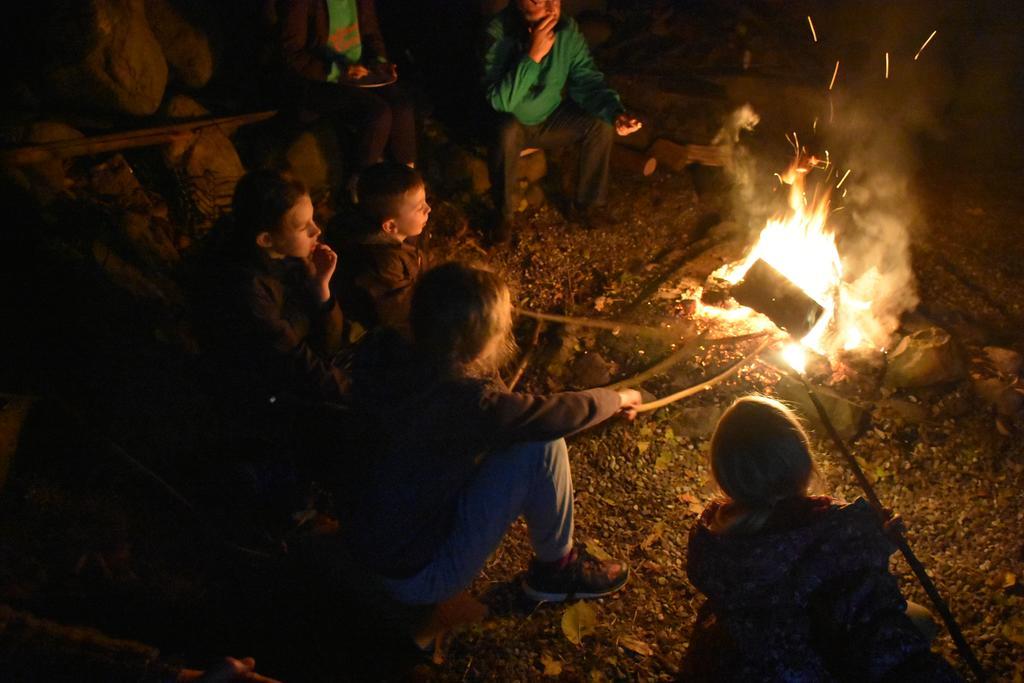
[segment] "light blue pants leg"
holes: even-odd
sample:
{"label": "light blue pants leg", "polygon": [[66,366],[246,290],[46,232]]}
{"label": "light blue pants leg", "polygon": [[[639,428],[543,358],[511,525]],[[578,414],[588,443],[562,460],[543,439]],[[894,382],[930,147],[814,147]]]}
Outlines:
{"label": "light blue pants leg", "polygon": [[566,444],[562,438],[554,441],[522,443],[489,455],[460,497],[453,530],[430,564],[410,579],[385,580],[385,587],[396,600],[409,604],[432,604],[444,601],[468,587],[497,547],[512,522],[521,515],[526,519],[532,548],[540,561],[555,561],[567,554],[572,547],[573,525],[573,491]]}

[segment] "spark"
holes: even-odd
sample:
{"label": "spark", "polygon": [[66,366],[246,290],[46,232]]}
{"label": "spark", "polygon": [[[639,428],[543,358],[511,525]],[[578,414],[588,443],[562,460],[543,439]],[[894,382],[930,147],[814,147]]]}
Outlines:
{"label": "spark", "polygon": [[779,179],[780,184],[785,184],[784,180],[780,174],[776,172],[776,173],[772,174]]}
{"label": "spark", "polygon": [[848,169],[841,179],[840,180],[836,187],[837,189],[842,186],[843,183],[850,173],[852,169]]}
{"label": "spark", "polygon": [[885,54],[885,79],[889,78],[890,63],[889,54],[887,51]]}
{"label": "spark", "polygon": [[807,19],[812,35],[813,41],[817,44],[818,40],[815,29],[812,19],[808,14]]}
{"label": "spark", "polygon": [[812,126],[812,133],[816,134],[816,128],[818,121],[818,117],[815,117]]}
{"label": "spark", "polygon": [[847,194],[848,190],[849,189],[844,189],[844,190],[841,196],[843,197],[841,198],[845,198]]}
{"label": "spark", "polygon": [[828,89],[831,91],[832,90],[836,80],[838,72],[840,62],[837,60],[830,84]]}
{"label": "spark", "polygon": [[933,30],[933,31],[921,46],[917,52],[914,57],[914,61],[917,61],[919,56],[925,48],[934,37],[937,33],[937,30]]}
{"label": "spark", "polygon": [[833,123],[834,115],[834,106],[833,101],[831,95],[829,95],[829,124]]}

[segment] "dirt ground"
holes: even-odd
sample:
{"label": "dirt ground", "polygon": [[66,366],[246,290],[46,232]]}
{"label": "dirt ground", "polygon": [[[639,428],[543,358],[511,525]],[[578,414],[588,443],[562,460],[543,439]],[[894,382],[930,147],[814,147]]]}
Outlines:
{"label": "dirt ground", "polygon": [[[223,544],[223,531],[233,520],[212,519],[176,499],[124,455],[133,454],[159,474],[171,471],[168,458],[196,447],[192,437],[210,425],[201,404],[177,401],[174,419],[190,421],[187,431],[161,411],[172,401],[161,392],[190,374],[187,362],[162,354],[162,322],[77,271],[93,272],[66,253],[50,251],[41,260],[74,271],[79,288],[68,291],[38,278],[36,293],[61,304],[67,317],[39,332],[61,340],[56,361],[15,372],[37,393],[64,391],[112,436],[124,453],[50,429],[68,441],[57,484],[38,472],[11,485],[0,506],[0,599],[36,614],[159,646],[167,656],[192,662],[217,654],[254,655],[267,673],[288,680],[327,680],[404,675],[410,668],[387,666],[401,648],[361,632],[364,626],[304,586],[276,584],[287,571]],[[1024,209],[1014,157],[991,138],[1012,115],[1004,98],[989,111],[972,99],[986,84],[939,81],[950,98],[924,106],[928,116],[897,117],[920,92],[907,80],[905,92],[862,91],[910,131],[898,144],[885,137],[882,114],[867,128],[837,131],[834,152],[872,149],[871,164],[884,169],[890,160],[907,186],[895,203],[916,207],[905,221],[918,304],[904,314],[892,341],[929,325],[949,331],[969,364],[963,378],[914,390],[883,387],[884,358],[813,376],[822,393],[840,397],[862,415],[848,442],[884,502],[904,516],[911,545],[948,601],[979,659],[994,680],[1024,680],[1024,417],[1019,409],[1001,413],[976,393],[975,380],[996,375],[984,347],[1024,351],[1024,306],[1019,295],[1024,269],[1024,243],[1018,234]],[[626,590],[586,607],[525,604],[516,586],[530,555],[523,524],[516,524],[470,590],[491,609],[487,619],[450,635],[434,664],[415,666],[413,675],[433,681],[672,680],[677,673],[701,598],[685,576],[686,537],[699,512],[714,495],[706,462],[707,438],[718,416],[735,398],[753,392],[790,397],[778,362],[767,353],[707,391],[629,422],[617,421],[570,439],[578,534],[590,547],[627,560],[634,571]],[[627,378],[652,365],[703,332],[710,341],[751,331],[690,312],[684,289],[697,277],[740,255],[763,222],[763,207],[738,201],[736,180],[717,168],[659,169],[650,179],[615,171],[607,210],[612,225],[594,232],[566,223],[558,207],[574,161],[571,153],[551,156],[546,205],[519,213],[513,242],[487,249],[478,226],[482,198],[445,188],[430,163],[423,164],[433,186],[435,256],[487,262],[509,279],[517,305],[536,311],[623,321],[662,329],[658,338],[547,323],[533,344],[535,322],[520,317],[516,333],[528,362],[519,387],[530,392],[587,387]],[[614,3],[616,36],[597,56],[628,104],[641,110],[650,129],[683,142],[707,143],[730,110],[752,100],[763,124],[742,143],[756,163],[753,185],[766,189],[789,160],[785,134],[797,128],[812,153],[825,143],[807,132],[825,124],[833,55],[809,42],[803,3],[725,3],[698,16],[661,10],[652,26],[646,3]],[[641,384],[646,393],[661,397],[714,375],[751,351],[758,342],[749,339],[695,347],[685,361]],[[822,430],[813,429],[823,492],[852,501],[861,493]],[[908,598],[927,606],[927,598],[900,556],[892,565]],[[820,36],[841,32],[843,13],[815,15]],[[968,675],[948,635],[941,634],[934,647]],[[859,111],[852,94],[836,93],[839,111]],[[936,44],[948,65],[962,53]],[[865,46],[848,36],[841,46],[856,53]],[[568,627],[579,618],[590,624],[582,632]],[[864,77],[853,59],[850,80]],[[937,13],[946,22],[958,18],[952,10]]]}

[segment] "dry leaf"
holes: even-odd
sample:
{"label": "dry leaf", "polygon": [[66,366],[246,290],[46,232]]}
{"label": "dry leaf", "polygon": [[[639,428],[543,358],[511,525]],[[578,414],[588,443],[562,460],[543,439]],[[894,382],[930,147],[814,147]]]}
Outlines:
{"label": "dry leaf", "polygon": [[599,560],[605,561],[609,561],[613,560],[612,556],[608,554],[598,542],[596,539],[588,539],[585,543],[589,553]]}
{"label": "dry leaf", "polygon": [[645,550],[649,549],[654,543],[661,539],[664,532],[665,526],[664,522],[659,521],[653,526],[651,533],[641,542],[641,548]]}
{"label": "dry leaf", "polygon": [[649,656],[653,655],[653,650],[648,644],[637,638],[627,635],[619,637],[619,645],[635,653],[645,656]]}
{"label": "dry leaf", "polygon": [[1009,589],[1013,587],[1017,584],[1017,577],[1014,573],[1006,572],[1001,586],[1002,589]]}
{"label": "dry leaf", "polygon": [[640,441],[636,443],[636,445],[639,453],[642,454],[648,450],[650,446],[650,441]]}
{"label": "dry leaf", "polygon": [[580,645],[583,638],[594,633],[596,629],[597,621],[596,611],[587,603],[582,601],[569,606],[563,613],[561,624],[563,632],[568,640],[576,645]]}
{"label": "dry leaf", "polygon": [[542,655],[540,662],[543,666],[543,676],[556,677],[561,675],[563,668],[562,661],[554,659],[546,653]]}

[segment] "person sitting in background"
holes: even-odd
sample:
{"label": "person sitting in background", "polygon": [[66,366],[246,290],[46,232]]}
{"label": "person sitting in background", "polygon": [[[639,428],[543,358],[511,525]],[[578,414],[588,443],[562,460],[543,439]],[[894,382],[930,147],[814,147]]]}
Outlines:
{"label": "person sitting in background", "polygon": [[343,314],[329,287],[338,260],[334,250],[319,241],[321,230],[314,221],[312,201],[303,183],[280,171],[258,170],[246,174],[236,185],[230,218],[221,225],[203,262],[200,280],[193,295],[201,344],[217,375],[219,385],[242,414],[275,402],[284,395],[308,401],[343,401],[347,388],[347,377],[332,361],[343,345]]}
{"label": "person sitting in background", "polygon": [[379,429],[378,446],[351,521],[342,530],[354,559],[380,579],[391,598],[407,606],[443,603],[469,586],[516,517],[525,516],[535,557],[523,587],[531,599],[552,601],[603,596],[623,588],[630,572],[624,562],[599,560],[573,539],[573,486],[564,437],[602,422],[620,412],[632,417],[641,397],[635,390],[594,389],[541,396],[509,392],[496,375],[511,350],[511,304],[508,286],[493,272],[450,262],[428,271],[416,285],[411,306],[412,345],[394,331],[382,331],[361,347],[353,367],[354,396]]}
{"label": "person sitting in background", "polygon": [[681,681],[747,681],[751,680],[948,681],[960,680],[951,667],[929,649],[929,638],[936,634],[926,608],[907,603],[887,565],[894,550],[875,511],[862,499],[850,504],[807,493],[814,470],[808,437],[791,411],[776,400],[752,396],[739,399],[721,416],[710,443],[711,474],[725,497],[708,505],[690,532],[686,570],[692,583],[708,599],[701,607],[681,673]]}
{"label": "person sitting in background", "polygon": [[415,283],[428,266],[428,261],[416,238],[422,234],[427,223],[431,209],[426,200],[424,179],[416,170],[397,164],[384,162],[370,167],[361,175],[358,187],[359,202],[353,216],[342,216],[338,230],[344,242],[342,249],[343,257],[337,279],[339,292],[347,318],[356,320],[368,329],[380,325],[403,328],[407,323],[409,304]]}
{"label": "person sitting in background", "polygon": [[354,125],[356,131],[352,171],[348,189],[354,189],[359,173],[369,166],[383,159],[386,150],[395,162],[412,166],[416,160],[415,114],[412,101],[398,85],[390,84],[370,89],[363,87],[397,79],[396,66],[389,61],[378,24],[374,0],[279,0],[277,7],[280,48],[284,71],[279,86],[284,106],[336,117],[337,123]]}
{"label": "person sitting in background", "polygon": [[614,134],[629,135],[641,127],[639,120],[626,113],[617,93],[606,84],[575,21],[561,16],[560,0],[513,0],[488,24],[486,31],[487,45],[483,63],[484,83],[488,102],[495,111],[502,114],[496,143],[492,148],[492,185],[497,214],[490,238],[497,243],[510,237],[517,177],[515,173],[520,153],[526,147],[550,148],[581,142],[578,184],[570,216],[578,219],[587,227],[596,227],[606,200],[610,157]]}

